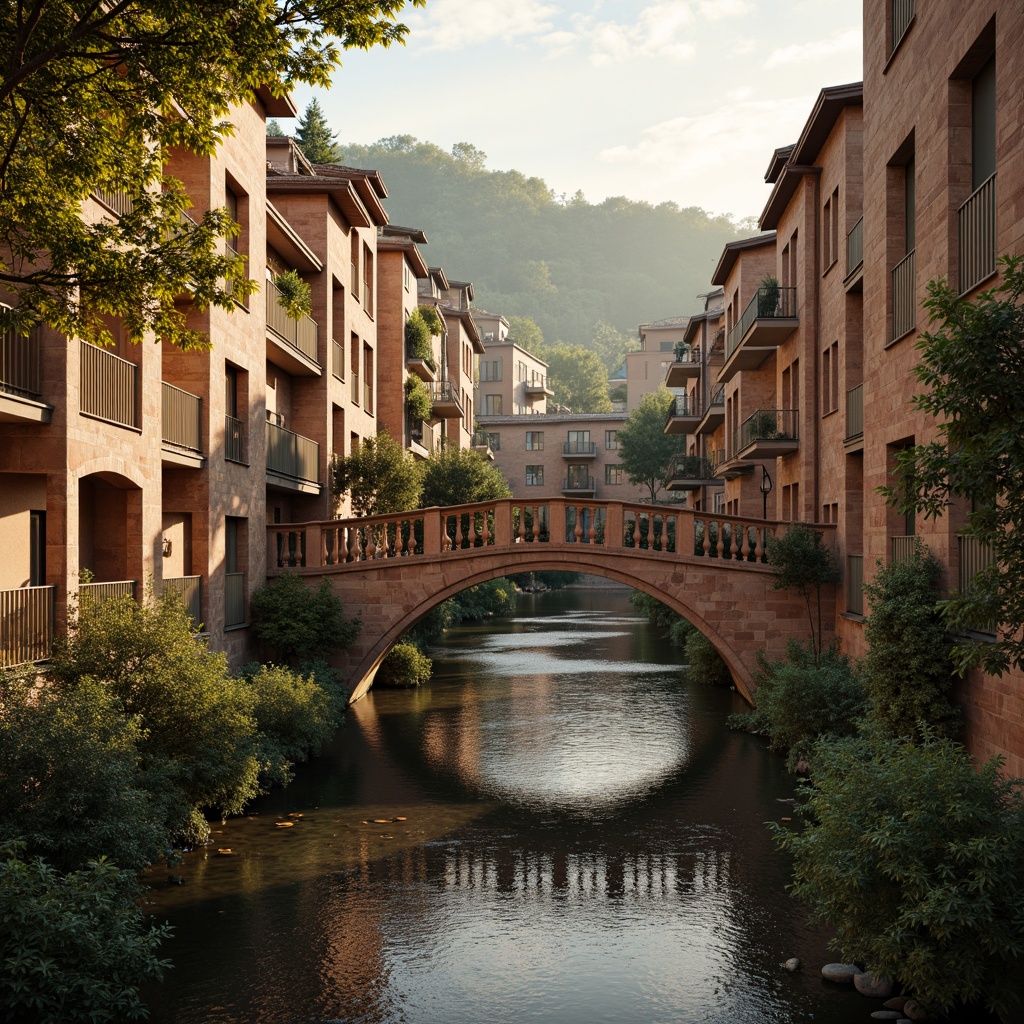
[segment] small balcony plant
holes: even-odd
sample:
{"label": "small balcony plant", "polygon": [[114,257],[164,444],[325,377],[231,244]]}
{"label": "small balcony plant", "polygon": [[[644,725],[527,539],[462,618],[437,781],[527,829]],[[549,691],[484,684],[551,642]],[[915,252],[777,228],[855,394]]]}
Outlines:
{"label": "small balcony plant", "polygon": [[757,316],[762,317],[774,317],[778,315],[778,309],[781,291],[778,279],[768,274],[762,279],[757,298]]}
{"label": "small balcony plant", "polygon": [[424,421],[430,418],[432,406],[431,395],[429,389],[418,377],[408,376],[405,382],[404,387],[406,406],[411,421],[416,422]]}
{"label": "small balcony plant", "polygon": [[297,271],[293,269],[275,276],[274,283],[278,292],[277,301],[289,318],[298,321],[310,315],[312,310],[311,291],[309,284],[302,280]]}

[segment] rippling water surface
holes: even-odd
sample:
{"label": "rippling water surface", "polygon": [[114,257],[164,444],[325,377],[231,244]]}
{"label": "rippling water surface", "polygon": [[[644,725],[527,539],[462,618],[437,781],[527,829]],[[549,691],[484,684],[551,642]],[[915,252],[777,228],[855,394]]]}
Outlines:
{"label": "rippling water surface", "polygon": [[[302,769],[292,787],[259,803],[252,816],[223,824],[210,849],[186,857],[184,887],[154,886],[153,910],[177,929],[168,951],[177,966],[150,996],[156,1022],[345,1022],[431,1024],[548,1022],[552,1024],[710,1022],[863,1022],[878,1004],[820,981],[819,965],[834,958],[784,891],[787,870],[763,823],[788,815],[792,783],[759,740],[725,730],[724,717],[740,705],[727,690],[690,687],[681,678],[678,655],[634,614],[624,590],[562,592],[520,599],[516,617],[451,632],[435,651],[435,680],[417,692],[376,691],[353,707],[331,752]],[[792,976],[780,966],[791,955],[806,961],[806,970]]]}

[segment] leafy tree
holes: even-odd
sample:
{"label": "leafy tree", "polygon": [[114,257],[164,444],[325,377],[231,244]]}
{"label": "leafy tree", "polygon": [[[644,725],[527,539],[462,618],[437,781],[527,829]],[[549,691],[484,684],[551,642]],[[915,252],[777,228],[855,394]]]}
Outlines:
{"label": "leafy tree", "polygon": [[1019,780],[1002,779],[998,758],[977,768],[962,746],[928,735],[923,742],[847,740],[815,749],[813,786],[803,787],[805,829],[774,828],[778,844],[794,855],[794,894],[837,933],[834,943],[845,960],[867,963],[868,969],[897,980],[934,1014],[946,1012],[961,1002],[983,1001],[1005,1017],[1024,1010],[1024,877],[1020,870],[1020,852],[1024,845],[1024,813]]}
{"label": "leafy tree", "polygon": [[530,317],[514,315],[508,318],[509,324],[508,340],[513,342],[532,353],[537,354],[543,351],[544,343],[543,335],[538,325]]}
{"label": "leafy tree", "polygon": [[375,436],[366,438],[347,456],[336,458],[331,465],[332,494],[337,503],[346,492],[350,495],[353,512],[357,515],[385,514],[406,511],[417,507],[420,501],[421,483],[420,469],[408,451],[384,429]]}
{"label": "leafy tree", "polygon": [[648,488],[651,502],[656,502],[659,490],[667,483],[671,459],[685,450],[685,435],[665,435],[664,428],[673,397],[664,387],[645,395],[618,432],[619,459],[631,483]]}
{"label": "leafy tree", "polygon": [[169,963],[157,957],[159,945],[169,934],[169,928],[145,922],[137,906],[139,888],[131,874],[102,859],[64,875],[38,857],[26,857],[22,846],[9,844],[0,849],[0,959],[0,1001],[7,1024],[59,1024],[66,1021],[87,1021],[100,1024],[142,1019],[149,1016],[139,996],[139,986],[150,979],[159,980]]}
{"label": "leafy tree", "polygon": [[542,348],[539,355],[548,365],[550,378],[549,382],[554,393],[554,401],[577,413],[598,413],[611,411],[611,403],[608,397],[607,381],[608,376],[598,356],[580,345],[558,344]]}
{"label": "leafy tree", "polygon": [[303,115],[299,118],[295,138],[307,159],[316,164],[328,164],[341,162],[341,151],[336,142],[336,134],[331,131],[325,115],[316,96],[309,101]]}
{"label": "leafy tree", "polygon": [[618,330],[612,325],[603,320],[598,320],[594,325],[588,347],[594,351],[601,360],[609,376],[622,366],[626,352],[638,350],[640,346],[639,339],[633,334],[627,334]]}
{"label": "leafy tree", "polygon": [[677,623],[686,621],[685,619],[662,602],[648,593],[638,590],[633,590],[630,594],[630,602],[634,609],[646,617],[650,625],[668,634]]}
{"label": "leafy tree", "polygon": [[792,639],[787,643],[787,657],[774,662],[761,656],[757,675],[753,709],[731,716],[729,725],[767,736],[772,749],[788,753],[788,767],[793,770],[799,761],[808,758],[815,743],[822,737],[836,738],[854,735],[867,707],[867,697],[863,683],[849,660],[833,644],[821,652]]}
{"label": "leafy tree", "polygon": [[[144,4],[126,0],[111,4],[6,4],[0,18],[0,181],[0,283],[16,293],[15,312],[0,314],[0,331],[12,326],[23,333],[42,320],[64,334],[99,341],[110,340],[105,316],[120,317],[131,340],[139,341],[150,331],[168,343],[190,348],[207,342],[187,325],[186,311],[175,307],[175,297],[189,291],[200,309],[212,303],[232,309],[233,299],[252,290],[242,258],[223,255],[220,239],[237,231],[225,209],[208,211],[196,225],[180,218],[189,201],[180,182],[164,174],[164,162],[171,148],[207,155],[233,130],[226,115],[264,86],[279,93],[297,82],[327,86],[343,49],[401,42],[407,29],[394,21],[405,0],[308,0],[302,3],[267,4],[244,0],[230,5],[204,0]],[[91,223],[81,217],[82,203],[96,190],[128,195],[132,208]]]}
{"label": "leafy tree", "polygon": [[485,163],[488,155],[469,142],[457,142],[452,147],[452,155],[456,162],[467,170],[471,171],[482,172],[486,170]]}
{"label": "leafy tree", "polygon": [[423,507],[444,506],[493,500],[510,497],[512,493],[503,474],[479,453],[471,449],[459,449],[445,445],[423,464],[421,503]]}
{"label": "leafy tree", "polygon": [[429,682],[432,669],[432,660],[422,653],[414,643],[404,642],[395,645],[383,660],[374,678],[374,685],[393,687],[415,687]]}
{"label": "leafy tree", "polygon": [[[1024,668],[1024,488],[1020,485],[1024,467],[1024,302],[1024,258],[1013,256],[1001,258],[1004,274],[1002,284],[971,299],[961,299],[945,281],[930,283],[925,305],[936,328],[922,334],[916,346],[920,354],[915,373],[925,390],[913,398],[914,407],[936,418],[936,439],[900,452],[897,459],[898,486],[884,491],[903,511],[923,512],[926,517],[939,517],[952,507],[968,508],[963,535],[977,540],[990,555],[990,564],[976,575],[968,589],[940,603],[946,624],[958,636],[952,652],[958,674],[979,666],[997,676],[1012,668]],[[992,623],[1000,624],[996,642],[969,637],[970,632],[989,632]]]}
{"label": "leafy tree", "polygon": [[950,657],[952,643],[936,605],[943,568],[918,539],[910,557],[884,565],[879,564],[874,579],[864,587],[871,608],[864,630],[868,649],[863,662],[865,684],[870,698],[869,718],[883,734],[896,737],[918,736],[922,727],[948,736],[957,733],[960,714],[952,702],[953,666]]}
{"label": "leafy tree", "polygon": [[329,580],[323,578],[315,589],[305,584],[300,576],[294,573],[284,573],[257,590],[252,597],[250,605],[254,633],[284,661],[315,658],[350,644],[358,634],[359,621],[345,619],[341,602],[335,594]]}
{"label": "leafy tree", "polygon": [[[826,547],[820,533],[803,524],[793,524],[780,537],[769,537],[766,547],[766,559],[777,571],[773,589],[796,589],[805,600],[813,646],[816,655],[821,652],[823,624],[821,602],[823,586],[835,586],[841,582],[841,573],[832,551]],[[812,611],[811,598],[812,591],[816,597],[817,625]]]}

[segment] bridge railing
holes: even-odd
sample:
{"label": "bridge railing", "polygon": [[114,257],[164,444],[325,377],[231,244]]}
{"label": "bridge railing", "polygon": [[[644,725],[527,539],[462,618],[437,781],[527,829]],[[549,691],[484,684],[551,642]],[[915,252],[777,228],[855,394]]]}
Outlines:
{"label": "bridge railing", "polygon": [[[297,524],[268,524],[268,573],[403,558],[438,558],[478,549],[510,549],[526,544],[557,546],[587,544],[617,550],[641,550],[670,558],[702,558],[764,564],[767,539],[785,531],[789,524],[702,512],[670,506],[553,497],[530,502],[512,498],[452,507],[422,509],[396,514]],[[833,544],[835,527],[820,525],[827,544]]]}

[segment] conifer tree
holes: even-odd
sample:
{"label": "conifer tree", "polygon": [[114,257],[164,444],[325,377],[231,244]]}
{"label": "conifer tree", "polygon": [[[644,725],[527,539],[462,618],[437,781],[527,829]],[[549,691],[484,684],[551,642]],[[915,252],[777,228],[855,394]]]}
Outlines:
{"label": "conifer tree", "polygon": [[336,133],[331,132],[325,115],[315,96],[308,104],[304,113],[299,119],[295,137],[305,156],[313,163],[338,163],[341,158],[341,152],[336,142]]}

